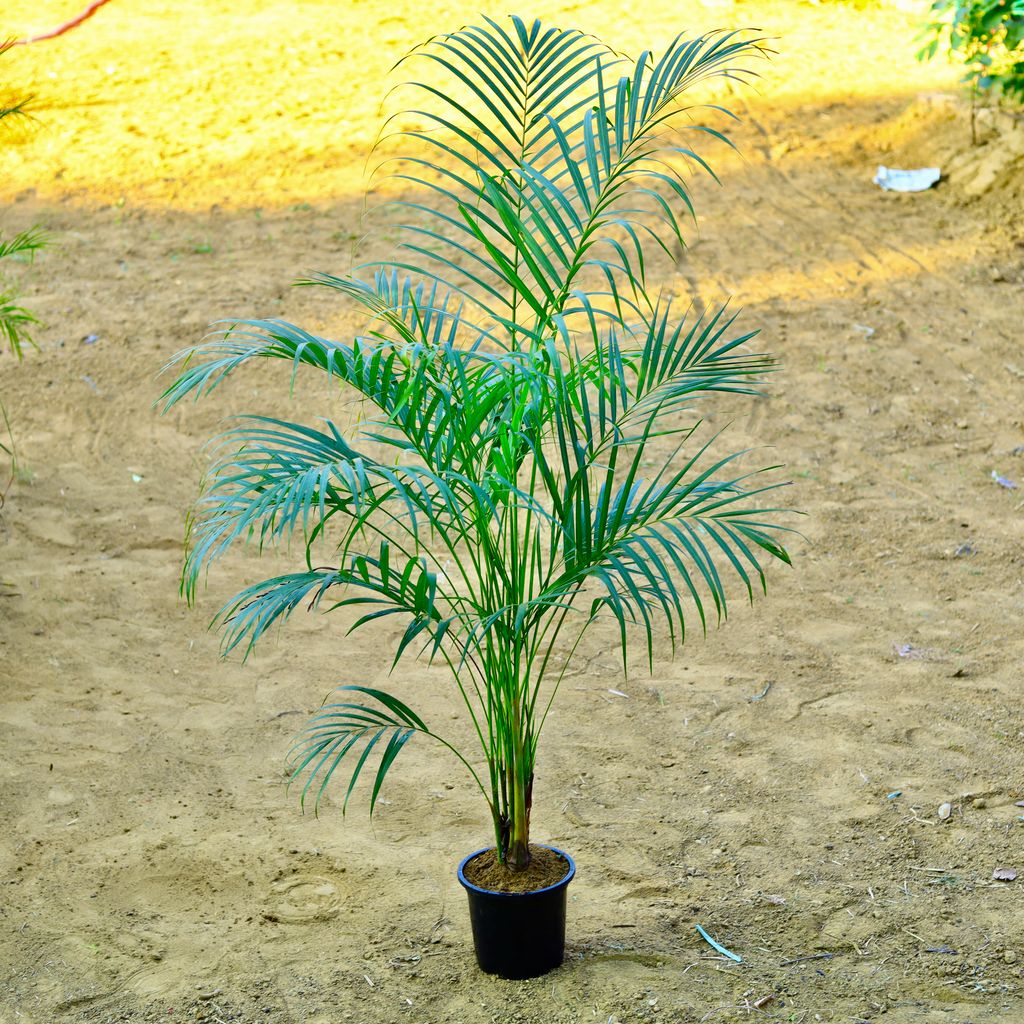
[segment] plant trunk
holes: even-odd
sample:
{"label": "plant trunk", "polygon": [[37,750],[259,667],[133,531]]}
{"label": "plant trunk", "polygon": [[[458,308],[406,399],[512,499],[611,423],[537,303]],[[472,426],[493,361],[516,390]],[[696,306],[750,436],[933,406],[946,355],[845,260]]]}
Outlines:
{"label": "plant trunk", "polygon": [[529,818],[526,789],[521,778],[517,777],[514,782],[513,797],[513,811],[507,859],[507,866],[514,871],[525,870],[530,864],[529,841]]}
{"label": "plant trunk", "polygon": [[529,841],[529,815],[532,785],[532,772],[528,771],[525,762],[520,706],[518,700],[514,707],[514,730],[515,742],[514,751],[515,757],[509,773],[509,786],[511,798],[511,815],[509,840],[506,863],[509,868],[514,871],[525,870],[530,864]]}

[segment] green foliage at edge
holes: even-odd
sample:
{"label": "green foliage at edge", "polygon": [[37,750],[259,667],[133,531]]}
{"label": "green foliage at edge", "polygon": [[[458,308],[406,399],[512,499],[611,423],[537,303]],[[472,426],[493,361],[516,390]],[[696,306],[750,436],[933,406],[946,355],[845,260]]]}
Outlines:
{"label": "green foliage at edge", "polygon": [[[16,292],[0,287],[0,342],[4,342],[16,358],[22,359],[25,347],[35,345],[30,330],[38,321],[30,312],[18,304]],[[7,241],[0,237],[0,260],[11,257],[32,260],[37,252],[48,244],[48,235],[37,227],[16,235]],[[9,443],[0,442],[0,448],[12,461],[12,481],[17,471],[17,458],[13,436],[6,410],[0,400],[0,415]],[[27,116],[26,106],[29,100],[20,100],[8,106],[0,106],[0,120],[14,116]],[[0,45],[0,57],[15,44],[11,41],[2,41]],[[2,506],[7,487],[0,494],[0,506]]]}
{"label": "green foliage at edge", "polygon": [[966,70],[963,81],[980,90],[998,93],[1017,103],[1024,103],[1024,0],[935,0],[930,9],[930,19],[925,26],[921,37],[927,42],[918,54],[919,59],[932,59],[943,44],[950,55],[964,63]]}

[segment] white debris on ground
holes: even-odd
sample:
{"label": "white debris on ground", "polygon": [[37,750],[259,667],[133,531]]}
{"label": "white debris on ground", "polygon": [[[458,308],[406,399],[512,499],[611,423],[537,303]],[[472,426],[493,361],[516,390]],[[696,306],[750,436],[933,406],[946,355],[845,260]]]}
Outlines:
{"label": "white debris on ground", "polygon": [[873,179],[883,190],[909,193],[924,191],[928,189],[938,182],[942,176],[940,168],[923,168],[908,170],[889,168],[880,165]]}

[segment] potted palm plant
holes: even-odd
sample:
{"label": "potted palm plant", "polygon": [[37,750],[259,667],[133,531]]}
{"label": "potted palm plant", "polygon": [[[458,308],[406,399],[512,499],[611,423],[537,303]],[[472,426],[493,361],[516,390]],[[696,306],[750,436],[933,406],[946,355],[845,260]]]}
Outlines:
{"label": "potted palm plant", "polygon": [[361,398],[368,410],[352,430],[252,416],[226,433],[191,522],[182,587],[190,601],[207,566],[238,540],[302,538],[307,558],[299,570],[244,588],[219,613],[224,652],[250,649],[297,608],[348,610],[352,631],[393,617],[402,623],[393,662],[415,653],[446,665],[476,743],[468,753],[396,696],[378,689],[345,684],[310,721],[291,754],[302,801],[318,804],[331,781],[344,774],[346,806],[360,775],[369,776],[371,814],[389,770],[410,739],[435,739],[460,761],[488,806],[493,844],[463,860],[457,875],[468,891],[479,965],[507,977],[537,976],[562,962],[566,888],[575,868],[568,854],[530,843],[534,768],[540,735],[573,653],[591,625],[603,617],[615,624],[624,664],[635,639],[650,664],[659,633],[676,646],[694,616],[703,628],[725,614],[728,576],[750,597],[763,584],[765,555],[788,562],[776,509],[763,507],[764,470],[736,470],[739,453],[712,456],[692,404],[708,392],[754,393],[771,360],[744,348],[754,333],[738,333],[726,312],[682,316],[647,283],[648,250],[681,244],[680,211],[692,209],[679,163],[703,161],[668,130],[685,122],[684,91],[711,76],[743,77],[736,61],[759,52],[756,42],[731,33],[678,39],[659,57],[627,62],[587,35],[513,17],[438,36],[415,52],[450,81],[417,85],[426,101],[403,138],[412,145],[400,173],[410,190],[403,201],[405,241],[395,259],[362,267],[363,277],[319,274],[304,283],[331,287],[367,313],[367,328],[351,341],[331,341],[279,320],[240,320],[179,358],[178,375],[162,396],[164,405],[207,394],[243,363],[270,358],[324,372]]}

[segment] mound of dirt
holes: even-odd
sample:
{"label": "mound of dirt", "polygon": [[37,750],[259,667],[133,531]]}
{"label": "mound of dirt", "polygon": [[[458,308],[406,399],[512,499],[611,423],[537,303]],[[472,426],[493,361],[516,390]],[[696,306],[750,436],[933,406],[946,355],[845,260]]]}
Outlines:
{"label": "mound of dirt", "polygon": [[965,99],[949,93],[926,93],[919,96],[897,117],[879,126],[860,142],[865,148],[874,146],[887,162],[901,166],[936,166],[941,168],[944,179],[968,200],[988,195],[999,201],[1018,200],[1024,199],[1024,112],[991,106],[972,108]]}

